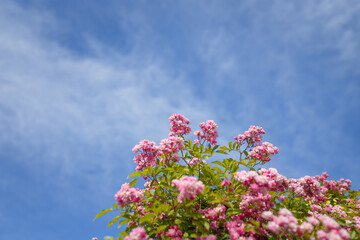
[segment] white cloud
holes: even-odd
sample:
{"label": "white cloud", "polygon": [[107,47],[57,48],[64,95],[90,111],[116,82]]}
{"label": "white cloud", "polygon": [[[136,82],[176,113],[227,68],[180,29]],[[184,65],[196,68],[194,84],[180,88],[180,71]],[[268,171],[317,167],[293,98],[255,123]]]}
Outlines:
{"label": "white cloud", "polygon": [[[81,56],[46,37],[47,28],[56,29],[60,25],[52,15],[46,12],[23,8],[10,2],[2,4],[0,12],[0,69],[0,133],[0,146],[12,145],[30,159],[20,159],[34,176],[43,177],[63,188],[69,187],[71,178],[77,176],[88,183],[90,188],[106,191],[106,187],[99,186],[115,184],[110,179],[119,179],[119,176],[114,176],[113,169],[122,165],[125,172],[132,169],[131,148],[119,152],[124,146],[135,144],[143,138],[150,138],[158,141],[167,136],[169,127],[167,118],[174,112],[182,113],[195,119],[208,115],[208,111],[201,108],[190,86],[184,85],[184,76],[179,72],[167,68],[166,60],[152,52],[141,52],[136,49],[136,42],[133,43],[135,47],[130,53],[122,54],[88,36],[89,47],[93,56]],[[118,162],[113,161],[115,153],[119,153]],[[100,155],[91,157],[91,149]],[[57,179],[52,179],[54,171],[57,175]]]}

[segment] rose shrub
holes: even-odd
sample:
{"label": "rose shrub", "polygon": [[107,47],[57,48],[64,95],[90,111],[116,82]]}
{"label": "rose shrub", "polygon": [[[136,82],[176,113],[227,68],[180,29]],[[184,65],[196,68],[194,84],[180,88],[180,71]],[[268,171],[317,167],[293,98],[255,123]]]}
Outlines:
{"label": "rose shrub", "polygon": [[[237,136],[225,146],[217,145],[218,130],[215,122],[210,120],[200,124],[200,130],[194,132],[196,140],[184,139],[191,131],[188,119],[179,114],[174,114],[169,118],[171,127],[169,137],[161,141],[159,145],[149,140],[143,140],[133,148],[135,154],[134,161],[137,165],[135,172],[129,175],[130,183],[125,183],[115,195],[117,203],[111,208],[103,210],[95,218],[113,211],[119,211],[118,215],[109,223],[108,227],[118,221],[118,227],[127,224],[125,231],[119,233],[118,239],[133,240],[158,239],[189,239],[204,240],[227,239],[317,239],[329,240],[338,239],[360,239],[360,191],[351,190],[351,181],[342,179],[338,181],[327,180],[329,176],[325,171],[320,175],[312,177],[306,176],[299,179],[288,179],[273,168],[267,169],[259,167],[270,160],[271,156],[278,153],[279,149],[269,142],[261,143],[264,130],[260,127],[251,126],[249,130]],[[140,177],[147,181],[142,189],[134,188]],[[220,156],[226,156],[222,161]],[[232,158],[236,153],[237,159]]]}

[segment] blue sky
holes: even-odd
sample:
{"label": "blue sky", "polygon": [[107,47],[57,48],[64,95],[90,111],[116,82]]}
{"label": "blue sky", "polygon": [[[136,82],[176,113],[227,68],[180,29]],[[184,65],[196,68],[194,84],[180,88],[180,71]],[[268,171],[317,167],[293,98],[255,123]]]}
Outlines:
{"label": "blue sky", "polygon": [[144,138],[158,142],[168,135],[168,117],[173,113],[181,113],[190,119],[193,130],[202,122],[211,118],[218,124],[221,144],[231,140],[234,136],[247,130],[250,125],[261,125],[267,133],[263,139],[279,147],[280,152],[266,167],[274,167],[287,177],[313,176],[327,170],[331,179],[350,178],[354,189],[360,188],[360,161],[357,149],[360,142],[360,1],[348,1],[106,1],[17,1],[3,0],[0,11],[0,239],[89,239],[93,236],[117,235],[116,227],[105,229],[110,216],[93,221],[95,214],[114,203],[114,195],[126,178],[134,169],[132,147]]}

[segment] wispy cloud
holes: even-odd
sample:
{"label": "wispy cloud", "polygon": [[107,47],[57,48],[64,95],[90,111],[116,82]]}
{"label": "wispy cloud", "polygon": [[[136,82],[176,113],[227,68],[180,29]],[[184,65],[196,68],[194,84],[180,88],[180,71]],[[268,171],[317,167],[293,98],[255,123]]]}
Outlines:
{"label": "wispy cloud", "polygon": [[[135,48],[126,54],[119,53],[88,36],[89,48],[93,56],[81,56],[46,37],[46,27],[57,28],[58,24],[50,13],[23,8],[10,2],[3,5],[0,16],[2,28],[0,35],[1,70],[0,77],[0,109],[1,133],[0,142],[3,148],[11,146],[19,153],[23,151],[25,158],[20,160],[37,174],[41,165],[42,173],[51,179],[46,173],[46,166],[58,170],[57,177],[63,179],[58,184],[63,184],[67,187],[72,176],[82,171],[80,176],[96,188],[110,181],[104,177],[118,178],[112,175],[114,167],[125,166],[127,170],[132,169],[131,146],[143,138],[153,138],[158,141],[167,135],[167,119],[174,111],[200,118],[207,110],[201,108],[190,86],[182,86],[183,76],[166,67],[166,60],[152,52],[140,52]],[[124,145],[128,148],[125,153],[121,149]],[[93,175],[102,175],[101,181]],[[102,170],[96,173],[95,169]],[[114,162],[115,157],[119,163]]]}

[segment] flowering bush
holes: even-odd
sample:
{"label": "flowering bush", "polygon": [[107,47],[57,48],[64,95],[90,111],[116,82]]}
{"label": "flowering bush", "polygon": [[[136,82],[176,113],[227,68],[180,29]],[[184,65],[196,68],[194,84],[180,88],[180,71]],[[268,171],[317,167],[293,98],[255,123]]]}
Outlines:
{"label": "flowering bush", "polygon": [[[169,118],[171,127],[169,137],[161,141],[158,147],[153,141],[143,140],[133,148],[135,154],[134,161],[137,165],[135,172],[129,175],[130,183],[125,183],[115,195],[117,203],[111,208],[103,210],[95,218],[113,211],[119,211],[118,215],[109,223],[108,227],[117,221],[119,226],[127,224],[125,231],[119,233],[118,239],[133,240],[158,239],[172,239],[176,240],[187,239],[205,240],[226,239],[319,239],[323,240],[348,239],[360,239],[360,191],[351,190],[351,181],[342,179],[338,181],[327,180],[329,176],[325,172],[318,176],[311,177],[307,176],[299,179],[288,179],[273,168],[267,169],[258,167],[271,160],[270,157],[279,152],[278,148],[267,142],[261,143],[264,130],[260,127],[251,126],[249,130],[237,136],[225,146],[216,145],[218,135],[216,122],[209,120],[199,125],[201,130],[193,132],[197,139],[184,139],[191,131],[188,119],[177,113]],[[147,180],[142,190],[134,187],[140,177]],[[221,160],[209,161],[210,158],[220,159],[222,155],[228,155],[237,152],[238,159],[227,157]]]}

